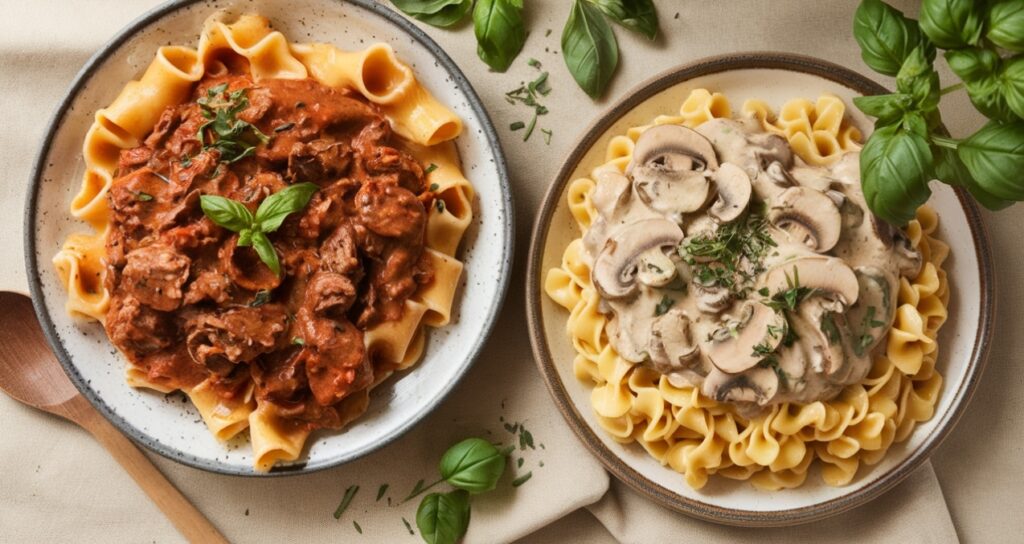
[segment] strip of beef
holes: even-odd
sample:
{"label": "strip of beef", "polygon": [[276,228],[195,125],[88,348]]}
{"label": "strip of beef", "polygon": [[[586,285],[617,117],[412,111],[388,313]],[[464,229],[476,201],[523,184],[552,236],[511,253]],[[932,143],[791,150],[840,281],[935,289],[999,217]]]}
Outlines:
{"label": "strip of beef", "polygon": [[164,349],[170,345],[173,332],[173,325],[167,314],[155,311],[141,303],[130,295],[119,291],[114,293],[106,316],[105,327],[110,340],[121,350],[136,357]]}
{"label": "strip of beef", "polygon": [[182,288],[189,275],[190,259],[170,246],[162,244],[152,244],[133,250],[127,254],[125,267],[122,271],[121,287],[129,294],[142,303],[157,310],[167,312],[177,309],[181,304],[183,295]]}
{"label": "strip of beef", "polygon": [[250,362],[258,356],[274,349],[280,336],[287,328],[287,310],[278,304],[265,304],[258,307],[244,307],[215,312],[199,311],[187,319],[184,325],[187,349],[192,358],[215,373],[224,376],[231,372],[236,364]]}
{"label": "strip of beef", "polygon": [[358,320],[360,327],[367,327],[384,320],[393,320],[401,317],[404,301],[416,291],[422,277],[418,270],[423,252],[426,221],[426,213],[422,204],[412,192],[395,185],[380,183],[367,183],[358,192],[355,199],[358,225],[356,232],[361,248],[371,259],[368,273],[369,287],[364,298],[364,308]]}
{"label": "strip of beef", "polygon": [[373,371],[364,345],[363,332],[346,320],[337,320],[317,316],[305,305],[297,315],[297,322],[302,330],[304,343],[312,352],[306,362],[306,372],[310,388],[318,404],[325,406],[335,404],[353,392],[364,389],[372,383]]}

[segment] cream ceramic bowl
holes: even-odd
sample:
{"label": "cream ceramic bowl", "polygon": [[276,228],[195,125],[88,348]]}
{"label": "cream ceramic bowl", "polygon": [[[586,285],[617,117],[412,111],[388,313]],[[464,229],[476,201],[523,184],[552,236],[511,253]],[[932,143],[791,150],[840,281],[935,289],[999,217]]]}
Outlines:
{"label": "cream ceramic bowl", "polygon": [[[527,301],[530,333],[537,362],[550,391],[570,426],[613,475],[637,490],[669,508],[704,519],[733,525],[770,526],[794,524],[823,518],[863,504],[894,486],[920,465],[950,431],[966,405],[982,372],[994,315],[993,278],[990,250],[976,204],[963,192],[935,182],[930,203],[940,215],[938,237],[951,245],[951,257],[945,264],[951,290],[950,317],[940,332],[940,356],[937,365],[945,380],[933,418],[918,425],[907,441],[893,446],[879,465],[862,467],[855,480],[845,487],[831,487],[821,482],[814,468],[801,488],[771,492],[759,491],[747,483],[712,477],[706,487],[698,491],[688,487],[681,475],[663,466],[637,444],[618,444],[598,425],[590,403],[591,387],[576,380],[571,367],[575,352],[565,331],[567,312],[543,294],[543,279],[548,269],[559,265],[565,246],[580,234],[565,202],[569,180],[586,175],[603,160],[607,141],[632,126],[645,124],[659,114],[675,113],[691,89],[704,88],[724,94],[735,107],[748,98],[761,98],[776,108],[791,98],[815,98],[827,91],[840,97],[849,105],[854,96],[887,92],[882,87],[849,70],[820,60],[792,55],[751,53],[711,58],[664,73],[639,86],[597,120],[582,137],[564,163],[546,197],[534,227],[528,272]],[[851,106],[846,113],[863,132],[869,133],[873,123]]]}
{"label": "cream ceramic bowl", "polygon": [[354,460],[392,441],[423,418],[452,390],[479,352],[496,319],[507,286],[513,243],[511,195],[500,143],[475,91],[451,59],[428,37],[408,21],[372,0],[189,1],[167,3],[134,22],[89,60],[72,85],[54,117],[37,160],[29,192],[25,221],[26,259],[34,304],[48,339],[73,382],[98,409],[131,438],[164,456],[201,469],[230,474],[252,475],[252,453],[246,434],[224,445],[215,440],[183,394],[162,395],[130,388],[124,381],[124,359],[112,346],[100,325],[70,318],[64,311],[66,295],[50,261],[68,234],[87,228],[67,214],[70,201],[79,188],[83,171],[82,140],[96,110],[110,103],[128,81],[140,75],[161,44],[195,45],[204,20],[215,11],[263,14],[292,41],[324,41],[345,49],[359,49],[376,42],[388,42],[434,95],[463,118],[465,129],[457,141],[465,172],[476,190],[475,220],[465,235],[461,257],[465,264],[463,284],[457,295],[451,325],[430,331],[424,358],[411,370],[398,373],[372,392],[368,412],[344,430],[314,433],[298,463],[276,467],[270,475],[312,471]]}

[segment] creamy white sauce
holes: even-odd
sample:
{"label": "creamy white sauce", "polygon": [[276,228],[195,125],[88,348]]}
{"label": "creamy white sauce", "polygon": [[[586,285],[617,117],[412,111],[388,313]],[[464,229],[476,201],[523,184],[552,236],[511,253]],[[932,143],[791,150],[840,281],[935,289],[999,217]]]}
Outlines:
{"label": "creamy white sauce", "polygon": [[[859,182],[859,153],[848,152],[830,167],[811,167],[792,154],[785,139],[764,132],[755,120],[715,119],[695,129],[712,145],[714,157],[705,157],[691,147],[674,148],[678,135],[700,143],[680,126],[639,140],[626,176],[607,166],[594,171],[596,186],[592,198],[599,215],[584,237],[585,256],[602,299],[602,311],[610,314],[609,337],[621,356],[666,374],[673,384],[700,386],[705,395],[720,401],[736,403],[743,411],[754,414],[770,404],[792,401],[804,403],[832,398],[843,386],[861,381],[870,370],[873,353],[880,347],[893,321],[899,275],[916,275],[921,258],[901,234],[873,217],[867,209]],[[707,267],[686,250],[695,239],[715,239],[723,229],[750,231],[725,225],[747,225],[751,213],[765,218],[761,230],[774,244],[752,261],[741,254],[731,265],[748,276],[730,275],[736,285],[731,290],[716,284],[700,285],[699,271]],[[800,274],[805,293],[795,308],[773,309],[762,303],[789,288],[795,272]],[[749,199],[739,203],[723,200],[739,186],[737,179],[749,184]]]}

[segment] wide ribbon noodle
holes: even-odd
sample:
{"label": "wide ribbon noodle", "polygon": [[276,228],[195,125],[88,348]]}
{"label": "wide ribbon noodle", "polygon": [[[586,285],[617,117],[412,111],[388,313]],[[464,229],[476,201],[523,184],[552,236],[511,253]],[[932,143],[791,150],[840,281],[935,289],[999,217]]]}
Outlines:
{"label": "wide ribbon noodle", "polygon": [[[703,397],[699,387],[675,387],[661,374],[620,357],[608,340],[608,317],[598,309],[600,300],[584,257],[582,238],[574,239],[564,250],[561,266],[547,271],[544,288],[549,297],[569,311],[566,327],[577,354],[572,364],[575,376],[592,387],[591,400],[599,425],[619,443],[637,443],[662,464],[682,474],[688,484],[699,490],[713,474],[750,482],[757,488],[772,490],[802,486],[814,459],[818,459],[825,483],[839,487],[852,481],[861,465],[876,465],[894,443],[906,440],[917,423],[931,419],[943,382],[936,368],[938,330],[946,320],[949,289],[943,266],[950,247],[934,237],[939,218],[929,206],[921,207],[906,229],[909,240],[922,254],[924,263],[917,277],[900,279],[897,312],[883,355],[875,357],[871,371],[861,383],[847,386],[835,399],[807,404],[787,403],[776,405],[752,420],[743,417],[730,405]],[[860,132],[844,120],[845,105],[837,96],[823,95],[815,102],[797,99],[784,104],[777,117],[762,101],[747,101],[742,110],[760,121],[765,130],[786,137],[795,153],[809,165],[833,164],[844,152],[859,149]],[[657,116],[653,124],[679,124],[692,128],[712,119],[732,116],[732,110],[724,95],[701,89],[692,91],[676,115]],[[568,207],[583,233],[598,215],[590,199],[596,182],[584,177],[570,182],[567,193]],[[651,125],[633,127],[608,142],[605,163],[624,172],[638,136]]]}
{"label": "wide ribbon noodle", "polygon": [[[268,19],[248,14],[229,24],[211,17],[205,24],[197,48],[163,46],[139,79],[128,83],[109,106],[99,110],[82,146],[86,169],[81,189],[71,202],[70,214],[88,223],[94,232],[70,235],[53,262],[68,293],[66,308],[73,315],[104,322],[112,297],[105,287],[104,245],[111,220],[107,194],[115,175],[121,150],[137,147],[153,129],[164,109],[186,102],[203,75],[230,66],[245,65],[254,82],[269,79],[313,79],[326,86],[355,91],[378,108],[398,135],[407,140],[406,149],[419,163],[433,165],[424,172],[436,203],[428,209],[425,250],[435,280],[421,286],[406,302],[401,319],[381,322],[365,331],[364,344],[375,365],[374,386],[393,372],[411,367],[420,358],[425,341],[423,326],[439,327],[449,323],[452,304],[463,266],[455,255],[461,239],[472,218],[473,187],[463,175],[454,140],[462,131],[462,121],[421,86],[410,68],[397,59],[391,47],[380,42],[360,51],[343,51],[329,44],[291,44],[282,33],[272,30]],[[251,385],[243,398],[229,402],[213,392],[206,381],[186,391],[216,438],[226,441],[249,427],[253,446],[255,468],[266,471],[277,462],[298,459],[310,430],[308,426],[277,416],[269,401],[257,403]],[[368,405],[368,388],[349,395],[336,406],[344,424],[361,414]],[[144,370],[128,364],[125,372],[130,385],[168,392],[173,389],[151,378]]]}

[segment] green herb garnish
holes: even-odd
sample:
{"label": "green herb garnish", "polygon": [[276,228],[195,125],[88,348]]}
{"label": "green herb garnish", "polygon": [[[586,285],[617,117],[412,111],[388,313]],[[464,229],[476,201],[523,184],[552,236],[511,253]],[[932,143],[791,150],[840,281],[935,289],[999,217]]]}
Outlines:
{"label": "green herb garnish", "polygon": [[253,300],[250,302],[249,306],[254,308],[259,307],[267,303],[270,298],[270,294],[269,290],[263,289],[257,291],[255,295]]}
{"label": "green herb garnish", "polygon": [[424,175],[428,175],[438,169],[438,165],[434,164],[435,163],[430,163],[424,170]]}
{"label": "green herb garnish", "polygon": [[143,202],[148,202],[154,200],[154,197],[150,194],[140,191],[136,193],[136,200]]}
{"label": "green herb garnish", "polygon": [[354,497],[359,490],[359,485],[353,485],[347,488],[339,505],[333,515],[336,520],[340,519],[344,512],[349,506]]}
{"label": "green herb garnish", "polygon": [[410,523],[406,518],[402,517],[402,520],[404,524],[410,535],[414,535],[415,533]]}
{"label": "green herb garnish", "polygon": [[379,502],[384,496],[388,489],[389,485],[390,484],[382,484],[379,488],[377,494],[375,502]]}
{"label": "green herb garnish", "polygon": [[467,530],[470,519],[470,509],[469,494],[463,490],[456,490],[446,493],[432,493],[424,498],[417,509],[416,518],[416,523],[424,540],[429,544],[454,544],[460,540]]}
{"label": "green herb garnish", "polygon": [[666,295],[659,301],[655,308],[654,313],[655,316],[659,316],[663,315],[674,305],[676,301]]}
{"label": "green herb garnish", "polygon": [[511,123],[509,127],[511,131],[515,131],[523,129],[526,126],[524,122],[520,121],[516,121],[516,122]]}
{"label": "green herb garnish", "polygon": [[431,183],[429,187],[429,191],[432,192],[437,192],[437,191],[439,188],[439,184],[435,183]]}
{"label": "green herb garnish", "polygon": [[296,123],[292,122],[289,122],[282,124],[274,128],[274,132],[277,133],[285,131],[290,129],[294,127]]}
{"label": "green herb garnish", "polygon": [[541,129],[541,132],[544,136],[545,144],[549,145],[551,140],[552,135],[552,131],[548,129]]}
{"label": "green herb garnish", "polygon": [[518,487],[527,482],[532,476],[532,471],[530,471],[516,478],[512,482],[512,487]]}
{"label": "green herb garnish", "polygon": [[763,215],[752,213],[736,221],[723,225],[713,234],[700,235],[682,243],[679,248],[679,253],[692,268],[695,276],[702,285],[725,287],[739,298],[744,298],[756,275],[764,270],[762,261],[769,249],[777,245],[768,232],[768,224]]}
{"label": "green herb garnish", "polygon": [[299,337],[293,337],[291,343],[294,345],[304,346],[305,342],[303,338]]}
{"label": "green herb garnish", "polygon": [[438,199],[436,200],[435,201],[435,207],[438,212],[439,213],[443,213],[446,209],[444,200]]}
{"label": "green herb garnish", "polygon": [[[254,154],[256,145],[268,143],[270,138],[253,125],[237,118],[237,114],[249,106],[245,88],[227,94],[227,84],[223,83],[208,89],[206,96],[197,100],[202,114],[208,121],[199,127],[196,137],[202,145],[203,151],[217,150],[222,162],[233,163]],[[207,129],[211,129],[208,138]]]}
{"label": "green herb garnish", "polygon": [[280,263],[276,251],[266,234],[277,231],[287,216],[305,207],[319,187],[312,183],[300,183],[286,188],[265,198],[254,215],[240,202],[217,195],[201,195],[200,200],[201,207],[205,215],[218,225],[239,234],[237,245],[242,247],[253,246],[262,261],[279,277],[281,273]]}

